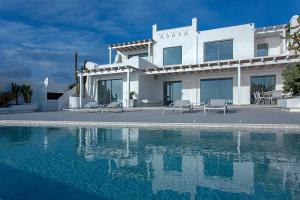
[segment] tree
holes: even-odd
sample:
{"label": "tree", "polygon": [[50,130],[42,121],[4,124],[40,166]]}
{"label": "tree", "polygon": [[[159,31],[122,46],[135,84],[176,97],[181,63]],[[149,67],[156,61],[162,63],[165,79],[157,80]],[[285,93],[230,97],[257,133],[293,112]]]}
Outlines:
{"label": "tree", "polygon": [[74,76],[76,87],[76,96],[79,96],[79,90],[78,75],[78,65],[77,67],[78,59],[78,54],[79,53],[75,52],[74,61],[75,61],[74,70]]}
{"label": "tree", "polygon": [[291,51],[294,51],[295,53],[296,54],[300,52],[300,17],[299,15],[296,21],[296,25],[293,26],[290,24],[287,25],[287,32],[286,37],[287,37],[289,41],[288,45],[288,49]]}
{"label": "tree", "polygon": [[[85,96],[86,88],[85,87],[87,79],[87,76],[83,76],[83,91]],[[86,66],[87,60],[85,60],[83,66],[81,67],[81,71],[84,72],[88,69],[87,68]]]}
{"label": "tree", "polygon": [[283,90],[286,92],[290,92],[294,95],[300,95],[300,64],[294,64],[289,68],[285,69],[282,73],[283,79],[284,79],[284,83]]}
{"label": "tree", "polygon": [[33,92],[32,87],[31,89],[31,85],[23,84],[21,90],[21,92],[23,96],[25,103],[30,103],[31,101],[32,96]]}
{"label": "tree", "polygon": [[17,84],[12,82],[11,93],[13,94],[15,102],[16,102],[16,105],[18,105],[18,99],[20,95],[21,90],[21,86],[17,85]]}

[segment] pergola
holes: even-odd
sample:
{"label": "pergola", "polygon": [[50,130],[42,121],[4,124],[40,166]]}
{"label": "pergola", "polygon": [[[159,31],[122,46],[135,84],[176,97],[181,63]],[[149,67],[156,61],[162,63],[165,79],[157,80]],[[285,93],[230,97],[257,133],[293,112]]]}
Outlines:
{"label": "pergola", "polygon": [[112,44],[108,47],[109,51],[109,62],[111,65],[112,61],[112,49],[114,49],[121,52],[136,50],[144,49],[148,48],[148,57],[150,62],[151,52],[151,45],[152,45],[154,41],[151,39],[143,39],[145,40],[140,40],[123,43],[120,43]]}

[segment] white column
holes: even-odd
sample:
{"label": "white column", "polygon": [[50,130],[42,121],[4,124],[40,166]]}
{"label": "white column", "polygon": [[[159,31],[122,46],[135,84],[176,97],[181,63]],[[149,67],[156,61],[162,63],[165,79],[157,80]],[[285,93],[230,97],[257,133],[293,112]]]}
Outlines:
{"label": "white column", "polygon": [[130,105],[130,69],[128,69],[127,72],[127,106],[129,109]]}
{"label": "white column", "polygon": [[286,32],[284,28],[283,35],[283,53],[286,53],[287,51],[287,45]]}
{"label": "white column", "polygon": [[79,107],[81,108],[83,105],[83,86],[84,88],[83,83],[83,78],[82,74],[79,75],[80,79],[80,96]]}
{"label": "white column", "polygon": [[241,68],[240,70],[241,67],[239,63],[238,70],[238,105],[241,105]]}
{"label": "white column", "polygon": [[112,49],[113,48],[109,47],[109,64],[113,63],[112,62]]}
{"label": "white column", "polygon": [[148,43],[148,61],[151,62],[151,45],[152,44]]}

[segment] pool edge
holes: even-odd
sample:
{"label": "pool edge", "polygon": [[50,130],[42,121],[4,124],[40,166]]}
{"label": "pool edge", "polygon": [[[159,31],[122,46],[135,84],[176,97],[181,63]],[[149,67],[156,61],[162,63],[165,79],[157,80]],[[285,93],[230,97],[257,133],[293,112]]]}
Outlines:
{"label": "pool edge", "polygon": [[300,131],[300,124],[254,124],[232,123],[163,123],[141,122],[107,122],[85,121],[50,121],[38,120],[40,121],[32,120],[0,120],[0,126],[48,126],[59,127],[74,126],[79,127],[77,126],[96,127],[115,127],[138,128],[199,128],[232,129],[239,129],[237,130],[245,129],[249,130],[250,129],[255,130],[259,129],[274,130],[295,130]]}

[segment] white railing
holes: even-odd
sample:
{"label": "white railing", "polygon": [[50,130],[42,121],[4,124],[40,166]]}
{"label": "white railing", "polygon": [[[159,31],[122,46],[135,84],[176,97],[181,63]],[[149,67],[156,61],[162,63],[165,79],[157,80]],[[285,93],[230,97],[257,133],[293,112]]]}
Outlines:
{"label": "white railing", "polygon": [[58,108],[59,112],[61,110],[68,105],[69,101],[69,97],[74,94],[75,94],[76,90],[76,86],[74,86],[74,87],[63,94],[58,100]]}

